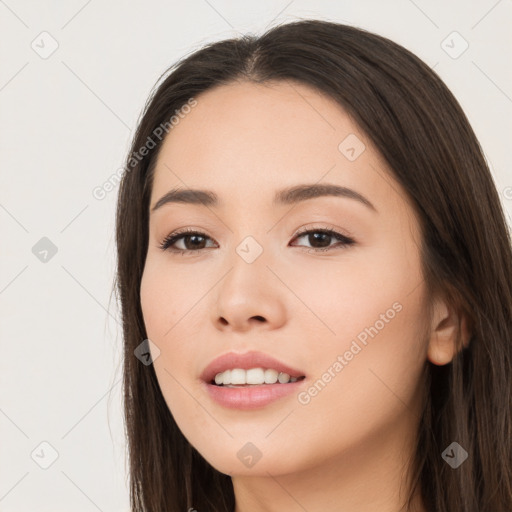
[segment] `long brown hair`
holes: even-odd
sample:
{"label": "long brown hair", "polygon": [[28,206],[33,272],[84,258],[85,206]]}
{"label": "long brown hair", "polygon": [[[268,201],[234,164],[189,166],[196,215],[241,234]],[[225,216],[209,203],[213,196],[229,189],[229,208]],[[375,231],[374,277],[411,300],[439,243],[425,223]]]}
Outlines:
{"label": "long brown hair", "polygon": [[[152,365],[144,365],[133,352],[147,337],[141,310],[140,285],[148,244],[148,211],[155,163],[163,137],[154,136],[158,127],[169,127],[169,118],[185,104],[213,87],[238,81],[266,82],[287,81],[306,84],[336,100],[369,136],[411,199],[423,233],[421,249],[423,273],[429,294],[441,292],[467,320],[471,334],[469,345],[462,348],[451,363],[438,367],[426,361],[425,373],[426,399],[418,434],[408,505],[418,488],[429,512],[512,512],[512,254],[510,233],[495,185],[476,137],[460,105],[436,73],[408,50],[384,37],[351,26],[319,20],[300,20],[274,27],[261,36],[248,35],[209,44],[173,65],[162,77],[149,98],[137,127],[120,186],[117,208],[116,231],[118,265],[115,286],[121,306],[124,338],[124,408],[129,457],[130,496],[132,511],[163,512],[185,511],[192,507],[200,511],[233,512],[235,500],[231,476],[218,472],[190,445],[177,426],[165,402]],[[468,457],[456,470],[446,463],[441,454],[454,440],[468,452]],[[134,158],[141,148],[151,146],[144,158]]]}

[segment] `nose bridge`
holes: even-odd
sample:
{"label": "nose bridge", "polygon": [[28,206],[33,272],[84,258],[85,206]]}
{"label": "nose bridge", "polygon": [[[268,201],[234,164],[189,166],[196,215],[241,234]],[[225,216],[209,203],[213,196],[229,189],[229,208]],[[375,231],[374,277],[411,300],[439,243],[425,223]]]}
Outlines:
{"label": "nose bridge", "polygon": [[240,198],[243,202],[238,204],[237,213],[232,216],[233,220],[230,226],[232,233],[232,237],[234,253],[232,263],[238,262],[237,257],[249,266],[258,263],[258,268],[262,260],[268,262],[272,252],[272,246],[276,244],[272,242],[275,231],[271,231],[272,224],[276,222],[271,220],[265,209],[261,203],[255,203],[254,199],[244,198]]}
{"label": "nose bridge", "polygon": [[248,265],[252,265],[255,263],[267,260],[270,249],[267,236],[264,236],[259,233],[257,234],[248,234],[242,237],[241,241],[236,245],[235,250],[236,255]]}
{"label": "nose bridge", "polygon": [[242,230],[235,234],[235,242],[229,263],[231,270],[229,274],[231,280],[237,281],[241,278],[244,283],[238,283],[242,286],[248,285],[253,286],[263,285],[270,286],[267,281],[271,274],[268,269],[267,265],[271,266],[272,254],[269,242],[269,237],[259,232]]}
{"label": "nose bridge", "polygon": [[226,264],[231,269],[228,275],[230,280],[241,278],[250,282],[254,279],[261,280],[271,286],[271,281],[276,279],[267,267],[267,265],[272,268],[278,266],[278,250],[281,242],[278,238],[279,229],[275,215],[270,214],[268,199],[270,192],[266,193],[238,196],[230,204],[231,211],[223,210],[230,222],[226,224],[230,231],[229,237],[229,255],[226,259]]}
{"label": "nose bridge", "polygon": [[264,229],[252,232],[241,228],[233,235],[239,239],[226,262],[226,272],[217,289],[214,300],[214,321],[240,328],[244,326],[248,327],[250,318],[255,318],[273,323],[282,316],[286,309],[282,301],[282,295],[279,291],[280,282],[269,268],[275,267],[273,253],[270,247],[269,238]]}

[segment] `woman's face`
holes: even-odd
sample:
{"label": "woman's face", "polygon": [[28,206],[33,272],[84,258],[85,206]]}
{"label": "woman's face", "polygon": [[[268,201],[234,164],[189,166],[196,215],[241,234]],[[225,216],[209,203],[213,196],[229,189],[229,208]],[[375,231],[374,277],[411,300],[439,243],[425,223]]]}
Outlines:
{"label": "woman's face", "polygon": [[[197,105],[176,124],[163,143],[156,166],[150,209],[172,189],[199,189],[214,192],[218,203],[168,202],[151,211],[148,250],[141,286],[141,302],[147,334],[153,345],[154,368],[166,403],[182,433],[210,464],[223,473],[234,475],[276,475],[302,471],[329,462],[374,460],[382,455],[388,463],[414,434],[421,405],[422,374],[427,356],[425,337],[425,287],[420,268],[420,235],[418,223],[401,187],[390,175],[386,165],[369,140],[338,104],[307,86],[280,82],[270,85],[239,83],[215,88],[197,97]],[[210,362],[222,354],[259,351],[293,368],[306,378],[293,383],[262,384],[263,396],[280,385],[292,391],[266,403],[247,400],[233,407],[215,400],[200,376]],[[273,201],[280,190],[303,186],[339,186],[354,191],[339,195],[288,194],[288,200]],[[187,228],[201,235],[181,237],[165,250],[159,247],[168,235]],[[225,398],[250,391],[218,386],[213,390]],[[343,238],[321,233],[328,228]],[[172,250],[189,249],[186,255]]]}

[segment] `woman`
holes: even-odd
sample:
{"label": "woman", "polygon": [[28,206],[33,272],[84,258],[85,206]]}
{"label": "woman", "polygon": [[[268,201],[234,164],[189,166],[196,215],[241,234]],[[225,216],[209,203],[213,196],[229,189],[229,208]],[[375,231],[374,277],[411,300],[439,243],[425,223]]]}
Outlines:
{"label": "woman", "polygon": [[261,35],[212,43],[177,63],[149,99],[136,133],[121,184],[117,209],[118,287],[124,325],[124,378],[132,511],[262,511],[289,510],[504,512],[512,510],[511,428],[512,292],[512,254],[509,234],[497,191],[477,140],[461,107],[437,75],[416,56],[388,39],[354,27],[310,19],[278,26]]}

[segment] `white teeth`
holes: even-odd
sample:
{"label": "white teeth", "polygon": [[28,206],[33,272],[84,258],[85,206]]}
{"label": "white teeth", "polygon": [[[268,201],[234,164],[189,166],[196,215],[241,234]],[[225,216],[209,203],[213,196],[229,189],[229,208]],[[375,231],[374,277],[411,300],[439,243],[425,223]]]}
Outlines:
{"label": "white teeth", "polygon": [[266,369],[259,367],[246,370],[237,368],[224,371],[215,375],[215,384],[220,385],[255,385],[281,383],[295,382],[299,379],[292,377],[288,374],[283,372],[279,372],[273,369]]}
{"label": "white teeth", "polygon": [[[250,369],[245,372],[245,376],[246,384],[263,384],[265,381],[265,377],[264,372],[262,368],[252,368],[254,369]],[[240,371],[243,372],[243,370]],[[242,384],[244,383],[243,381]]]}
{"label": "white teeth", "polygon": [[290,375],[286,373],[280,373],[278,377],[279,382],[282,383],[288,383],[290,380]]}
{"label": "white teeth", "polygon": [[270,384],[276,383],[278,379],[278,372],[275,370],[271,369],[267,369],[266,371],[265,369],[265,383]]}
{"label": "white teeth", "polygon": [[228,371],[224,372],[222,384],[230,384],[231,380],[231,370],[226,370]]}
{"label": "white teeth", "polygon": [[245,370],[239,369],[235,369],[231,370],[231,375],[230,384],[236,385],[241,384],[246,384],[246,374]]}

